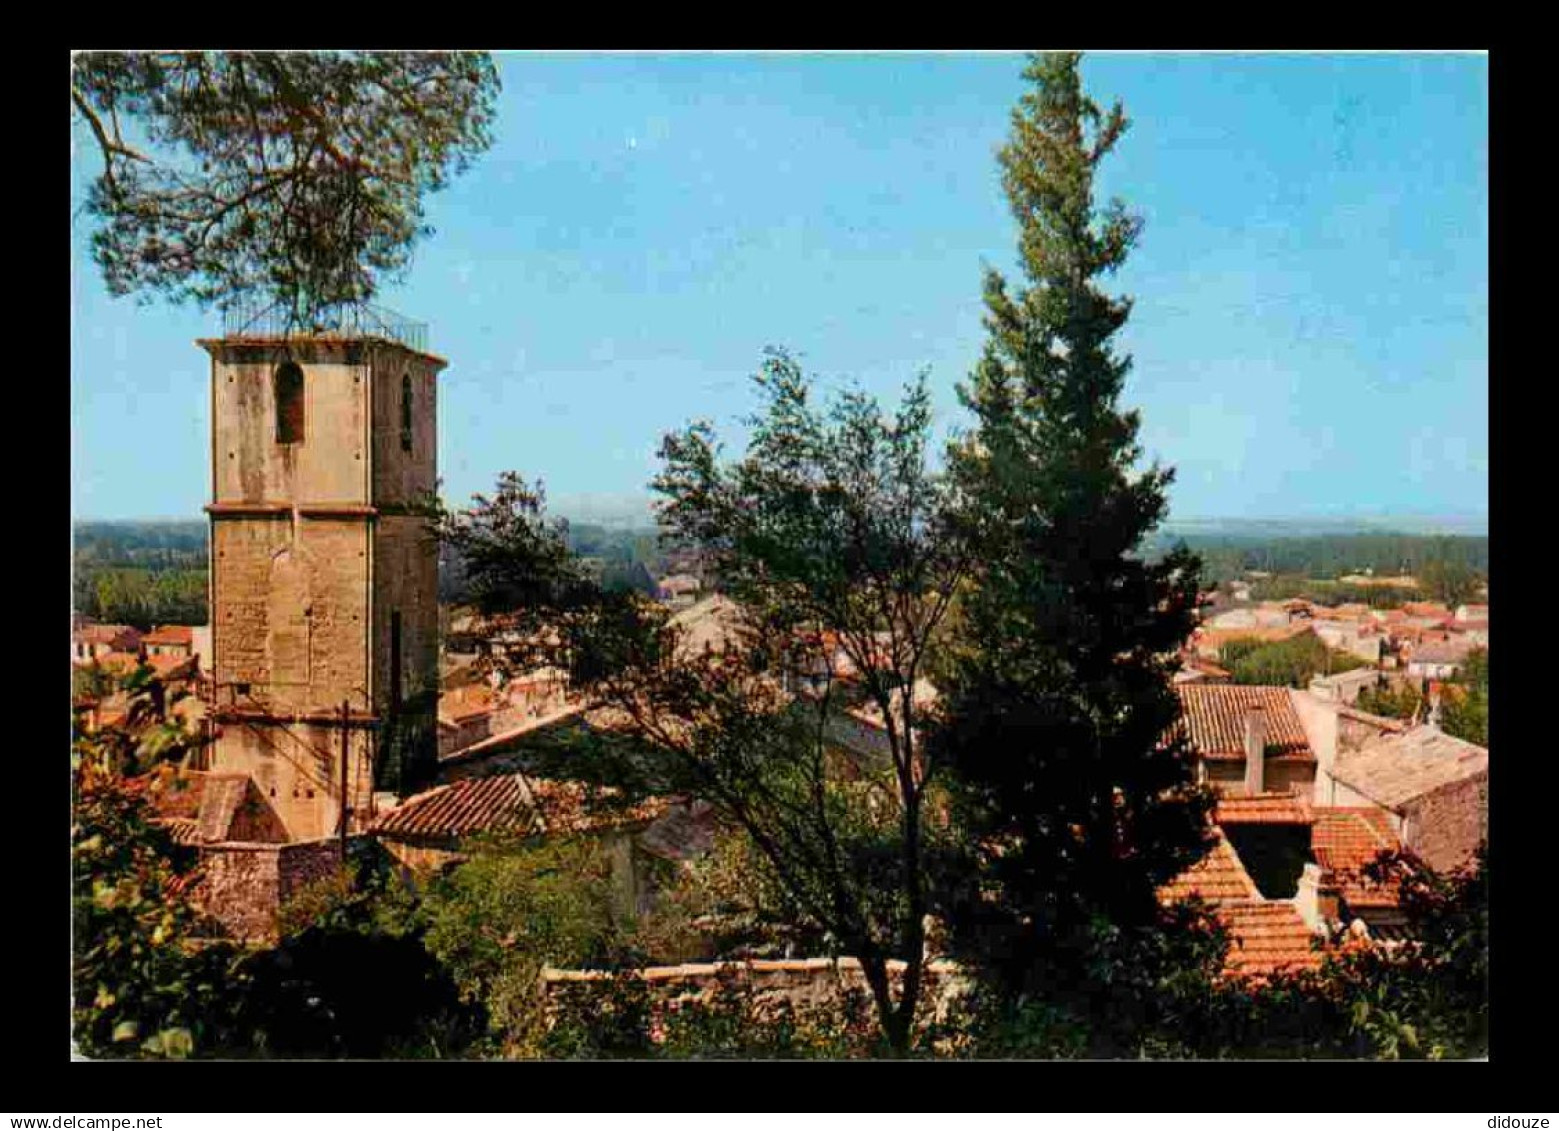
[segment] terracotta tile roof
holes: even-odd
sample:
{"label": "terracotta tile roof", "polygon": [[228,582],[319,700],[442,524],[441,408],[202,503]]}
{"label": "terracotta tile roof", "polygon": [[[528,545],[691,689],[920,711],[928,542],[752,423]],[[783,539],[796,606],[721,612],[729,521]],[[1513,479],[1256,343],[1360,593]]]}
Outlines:
{"label": "terracotta tile roof", "polygon": [[197,663],[195,656],[159,655],[149,655],[144,662],[148,664],[159,678],[166,679],[193,674]]}
{"label": "terracotta tile roof", "polygon": [[1417,663],[1458,664],[1464,661],[1475,646],[1473,642],[1463,638],[1424,643],[1412,653],[1411,662]]}
{"label": "terracotta tile roof", "polygon": [[1321,964],[1323,953],[1313,945],[1314,936],[1292,904],[1285,901],[1230,901],[1218,906],[1218,917],[1229,928],[1232,944],[1224,963],[1230,975],[1246,977],[1267,975],[1283,970],[1317,969]]}
{"label": "terracotta tile roof", "polygon": [[95,644],[107,644],[115,648],[126,647],[134,647],[141,637],[139,631],[130,626],[93,624],[76,629],[73,633],[73,637],[80,642]]}
{"label": "terracotta tile roof", "polygon": [[152,632],[144,637],[143,641],[148,644],[179,644],[193,646],[193,630],[192,626],[176,625],[157,626]]}
{"label": "terracotta tile roof", "polygon": [[650,801],[622,811],[601,810],[594,803],[608,795],[584,783],[551,781],[514,772],[471,778],[436,787],[410,799],[375,822],[373,832],[389,836],[458,837],[503,830],[555,833],[585,832],[651,819],[665,810],[666,801]]}
{"label": "terracotta tile roof", "polygon": [[1322,956],[1311,948],[1312,934],[1291,902],[1264,899],[1221,830],[1215,830],[1217,839],[1206,857],[1159,889],[1159,898],[1167,904],[1197,896],[1211,905],[1214,916],[1230,931],[1231,945],[1225,960],[1225,974],[1234,977],[1262,977],[1280,969],[1317,968]]}
{"label": "terracotta tile roof", "polygon": [[1266,744],[1269,760],[1314,761],[1314,755],[1287,688],[1230,684],[1181,683],[1174,686],[1182,702],[1182,718],[1170,734],[1185,733],[1200,757],[1217,760],[1244,760],[1244,713],[1252,706],[1264,706],[1266,713]]}
{"label": "terracotta tile roof", "polygon": [[1220,798],[1216,806],[1214,819],[1218,825],[1312,825],[1316,819],[1309,805],[1299,796],[1287,793],[1265,793],[1252,796]]}
{"label": "terracotta tile roof", "polygon": [[1215,905],[1228,900],[1260,899],[1259,891],[1232,847],[1221,831],[1215,831],[1216,839],[1212,847],[1203,858],[1159,889],[1159,898],[1166,904],[1196,896]]}
{"label": "terracotta tile roof", "polygon": [[1337,890],[1350,909],[1396,907],[1398,900],[1395,891],[1364,876],[1363,868],[1384,850],[1401,848],[1387,812],[1377,808],[1326,807],[1314,810],[1316,819],[1312,834],[1312,853],[1323,871],[1322,884]]}
{"label": "terracotta tile roof", "polygon": [[202,844],[226,840],[234,818],[250,787],[248,775],[233,773],[217,773],[190,770],[171,776],[154,772],[136,780],[136,789],[144,794],[157,814],[156,820],[172,829],[177,843]]}
{"label": "terracotta tile roof", "polygon": [[707,650],[718,654],[745,639],[749,630],[741,608],[733,601],[721,594],[715,594],[702,599],[668,619],[667,625],[681,633],[678,643],[679,649],[683,654],[697,655]]}
{"label": "terracotta tile roof", "polygon": [[1193,635],[1199,646],[1211,648],[1221,648],[1225,644],[1235,640],[1252,639],[1267,643],[1280,642],[1312,630],[1309,624],[1301,622],[1280,626],[1216,628],[1212,627],[1203,627],[1196,629]]}
{"label": "terracotta tile roof", "polygon": [[198,821],[193,818],[177,817],[154,818],[153,823],[158,824],[168,829],[175,843],[182,845],[198,845],[203,843],[198,832]]}

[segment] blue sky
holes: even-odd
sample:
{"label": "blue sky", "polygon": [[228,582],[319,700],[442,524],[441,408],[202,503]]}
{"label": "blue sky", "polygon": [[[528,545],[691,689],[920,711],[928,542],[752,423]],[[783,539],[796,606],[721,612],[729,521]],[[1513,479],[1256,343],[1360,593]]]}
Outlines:
{"label": "blue sky", "polygon": [[[769,344],[791,349],[825,387],[855,382],[888,398],[926,368],[944,431],[964,424],[954,391],[981,351],[981,264],[1013,273],[1016,230],[1001,193],[994,155],[1024,84],[1017,54],[557,54],[500,54],[503,85],[494,146],[427,206],[435,234],[420,244],[407,278],[384,291],[383,304],[430,325],[430,348],[451,361],[440,382],[439,472],[451,503],[489,489],[503,469],[543,478],[556,508],[584,517],[645,497],[662,433],[706,417],[739,449],[742,417],[755,407],[748,379]],[[1140,409],[1146,455],[1177,468],[1171,517],[1479,517],[1487,514],[1488,61],[1482,55],[1099,54],[1084,59],[1084,83],[1099,102],[1121,99],[1134,124],[1101,172],[1100,197],[1119,195],[1147,221],[1140,244],[1114,284],[1136,300],[1121,346],[1135,358],[1123,401]],[[199,516],[209,490],[206,358],[193,339],[216,332],[216,313],[109,298],[87,254],[88,223],[75,212],[98,158],[78,125],[72,207],[72,492],[77,517]]]}

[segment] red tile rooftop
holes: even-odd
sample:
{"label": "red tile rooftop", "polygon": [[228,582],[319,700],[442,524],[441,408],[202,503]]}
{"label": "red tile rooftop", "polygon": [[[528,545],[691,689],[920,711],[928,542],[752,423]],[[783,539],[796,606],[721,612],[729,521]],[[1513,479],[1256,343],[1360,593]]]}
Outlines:
{"label": "red tile rooftop", "polygon": [[1226,902],[1217,909],[1218,918],[1228,927],[1231,937],[1231,946],[1225,960],[1226,972],[1235,977],[1259,977],[1283,971],[1313,970],[1320,967],[1324,955],[1314,944],[1315,937],[1292,904],[1285,901],[1254,901]]}
{"label": "red tile rooftop", "polygon": [[1388,815],[1381,809],[1370,807],[1324,807],[1315,809],[1316,820],[1312,833],[1312,853],[1323,871],[1322,885],[1336,889],[1351,910],[1396,907],[1398,902],[1395,891],[1366,877],[1362,871],[1381,851],[1400,849],[1400,843]]}
{"label": "red tile rooftop", "polygon": [[192,626],[174,625],[159,626],[143,638],[146,644],[174,644],[193,645],[193,630]]}
{"label": "red tile rooftop", "polygon": [[1160,888],[1158,897],[1167,904],[1196,896],[1213,905],[1228,900],[1259,899],[1259,892],[1238,856],[1221,831],[1216,831],[1213,846],[1203,858]]}
{"label": "red tile rooftop", "polygon": [[1253,796],[1220,798],[1215,810],[1214,821],[1220,825],[1311,825],[1316,821],[1311,809],[1302,797],[1286,793],[1266,793]]}
{"label": "red tile rooftop", "polygon": [[1184,683],[1175,688],[1181,699],[1183,715],[1177,726],[1183,729],[1200,757],[1218,760],[1243,760],[1245,716],[1250,707],[1259,706],[1265,708],[1266,744],[1269,760],[1312,761],[1314,756],[1287,687]]}
{"label": "red tile rooftop", "polygon": [[667,801],[649,801],[623,810],[609,808],[610,795],[580,782],[548,781],[516,772],[466,779],[431,789],[410,799],[374,822],[373,831],[382,835],[447,838],[501,831],[563,833],[588,832],[652,819],[666,809]]}

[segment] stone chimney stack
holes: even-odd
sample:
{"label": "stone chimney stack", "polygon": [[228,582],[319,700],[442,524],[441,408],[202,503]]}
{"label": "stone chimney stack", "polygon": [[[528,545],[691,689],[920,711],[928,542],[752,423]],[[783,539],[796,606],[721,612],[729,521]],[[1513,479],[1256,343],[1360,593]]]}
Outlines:
{"label": "stone chimney stack", "polygon": [[1245,765],[1245,789],[1247,796],[1254,796],[1265,791],[1265,782],[1266,715],[1264,705],[1253,704],[1246,709],[1244,733]]}
{"label": "stone chimney stack", "polygon": [[1312,933],[1320,933],[1324,930],[1323,918],[1320,903],[1320,890],[1321,870],[1318,864],[1308,861],[1303,867],[1293,902],[1298,913]]}

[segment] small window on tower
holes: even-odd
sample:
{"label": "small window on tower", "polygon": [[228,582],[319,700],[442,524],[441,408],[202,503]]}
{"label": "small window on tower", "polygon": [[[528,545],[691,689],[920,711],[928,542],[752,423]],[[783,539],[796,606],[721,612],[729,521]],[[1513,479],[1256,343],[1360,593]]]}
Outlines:
{"label": "small window on tower", "polygon": [[300,366],[291,361],[283,363],[276,371],[274,381],[276,416],[276,439],[278,443],[301,443],[304,439],[304,422],[303,373]]}
{"label": "small window on tower", "polygon": [[402,450],[408,452],[412,451],[412,391],[410,374],[403,374],[401,390],[402,394],[401,407],[401,430],[400,437]]}

